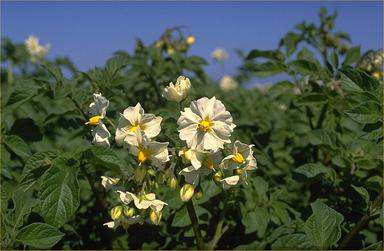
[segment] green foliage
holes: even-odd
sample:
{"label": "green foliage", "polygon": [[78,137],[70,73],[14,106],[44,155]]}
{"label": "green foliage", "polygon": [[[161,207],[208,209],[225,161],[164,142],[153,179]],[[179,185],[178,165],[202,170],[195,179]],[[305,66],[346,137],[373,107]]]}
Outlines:
{"label": "green foliage", "polygon": [[[113,136],[120,113],[127,107],[140,103],[146,111],[164,117],[159,141],[168,141],[175,145],[168,170],[182,182],[174,167],[178,165],[177,158],[179,148],[177,126],[180,109],[176,103],[166,101],[162,96],[162,89],[181,74],[191,78],[192,87],[188,100],[182,102],[181,107],[203,96],[216,96],[230,112],[237,126],[231,138],[255,145],[254,150],[259,169],[248,175],[248,184],[242,184],[240,188],[224,190],[213,182],[206,180],[200,183],[192,200],[195,207],[203,240],[215,249],[382,249],[383,217],[382,211],[383,175],[383,82],[382,77],[377,77],[379,52],[362,52],[360,46],[352,46],[349,34],[334,30],[336,15],[320,9],[319,24],[303,22],[283,37],[275,50],[254,49],[243,54],[241,66],[235,78],[241,86],[230,92],[223,90],[204,72],[204,66],[208,64],[203,58],[189,54],[189,47],[180,28],[168,29],[156,42],[146,45],[138,39],[134,52],[118,51],[103,65],[82,73],[66,57],[32,62],[24,45],[4,39],[2,45],[2,70],[9,73],[2,79],[1,196],[1,215],[2,249],[37,248],[74,249],[194,249],[197,245],[186,204],[179,199],[179,188],[167,187],[169,176],[160,174],[156,169],[142,169],[124,147],[117,146],[112,136],[110,149],[91,145],[92,138],[89,127],[83,124],[89,119],[88,108],[94,92],[102,92],[110,101],[105,124]],[[139,171],[155,180],[156,184],[146,184],[153,187],[158,198],[168,203],[158,227],[147,222],[130,226],[127,230],[106,228],[103,223],[110,221],[109,210],[117,205],[115,192],[131,185]],[[268,77],[279,74],[287,79],[269,86],[244,88],[244,84],[254,77]],[[105,189],[100,185],[102,175],[119,177],[121,181],[115,188]]]}

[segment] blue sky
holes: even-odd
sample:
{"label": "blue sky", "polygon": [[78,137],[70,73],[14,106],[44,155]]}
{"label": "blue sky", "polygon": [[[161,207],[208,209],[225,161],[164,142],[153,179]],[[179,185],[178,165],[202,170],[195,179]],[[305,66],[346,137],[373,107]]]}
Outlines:
{"label": "blue sky", "polygon": [[[166,28],[181,25],[187,26],[189,30],[197,39],[191,50],[191,54],[202,56],[210,61],[210,52],[217,47],[222,47],[230,52],[230,59],[225,64],[225,73],[234,73],[239,62],[233,50],[240,48],[247,51],[254,48],[261,49],[273,49],[277,47],[280,38],[296,24],[304,20],[317,22],[317,12],[320,7],[327,7],[329,11],[337,10],[339,15],[335,29],[345,31],[351,34],[353,44],[361,45],[363,50],[382,48],[383,40],[383,17],[382,2],[235,2],[96,2],[10,2],[2,1],[2,18],[1,22],[2,36],[7,36],[16,41],[23,41],[31,34],[38,36],[43,44],[48,43],[52,45],[51,57],[58,55],[68,55],[81,70],[86,70],[95,66],[102,66],[112,53],[120,49],[132,51],[137,36],[147,43],[151,42],[158,38]],[[223,69],[217,65],[211,65],[206,68],[210,75],[216,79],[223,73]]]}

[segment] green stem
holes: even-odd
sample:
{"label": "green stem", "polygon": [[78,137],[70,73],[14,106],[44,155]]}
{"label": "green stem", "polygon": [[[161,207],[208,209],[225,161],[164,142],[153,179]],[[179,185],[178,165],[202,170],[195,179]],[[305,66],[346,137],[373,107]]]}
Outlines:
{"label": "green stem", "polygon": [[195,235],[197,244],[197,248],[200,250],[204,250],[205,249],[204,242],[201,232],[199,228],[198,218],[196,214],[196,213],[192,200],[189,200],[187,203],[187,209],[190,219],[192,223],[192,227]]}
{"label": "green stem", "polygon": [[8,61],[7,76],[8,84],[13,84],[14,80],[13,69],[13,64],[12,60],[10,60]]}

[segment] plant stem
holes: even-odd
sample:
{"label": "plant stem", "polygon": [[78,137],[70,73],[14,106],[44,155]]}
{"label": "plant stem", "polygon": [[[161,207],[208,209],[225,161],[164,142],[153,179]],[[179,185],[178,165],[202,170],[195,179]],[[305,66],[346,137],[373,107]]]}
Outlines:
{"label": "plant stem", "polygon": [[219,220],[213,237],[211,241],[207,244],[208,248],[206,249],[210,250],[214,250],[217,244],[222,236],[228,229],[229,228],[228,225],[223,227],[223,226],[225,219],[225,215],[227,208],[228,196],[227,192],[224,192],[224,205],[223,209],[220,213]]}
{"label": "plant stem", "polygon": [[197,248],[200,250],[204,250],[205,248],[204,241],[202,237],[201,230],[200,232],[198,220],[194,206],[192,200],[189,200],[187,203],[187,209],[190,219],[192,223],[192,227],[195,235],[197,244]]}
{"label": "plant stem", "polygon": [[8,63],[7,78],[8,84],[11,84],[9,85],[13,84],[14,80],[13,71],[13,64],[12,60],[9,60]]}
{"label": "plant stem", "polygon": [[341,243],[338,249],[345,249],[353,238],[364,228],[367,226],[373,215],[376,211],[381,205],[383,201],[384,190],[381,190],[381,191],[372,204],[371,208],[367,214],[363,216],[360,220],[351,230],[345,237]]}

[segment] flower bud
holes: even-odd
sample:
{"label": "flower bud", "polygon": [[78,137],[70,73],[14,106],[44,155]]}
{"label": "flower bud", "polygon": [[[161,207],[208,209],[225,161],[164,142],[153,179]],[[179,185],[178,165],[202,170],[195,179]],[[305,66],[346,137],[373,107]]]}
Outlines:
{"label": "flower bud", "polygon": [[167,51],[168,55],[170,55],[170,56],[174,54],[174,49],[172,48],[168,48]]}
{"label": "flower bud", "polygon": [[169,101],[172,101],[179,102],[185,99],[186,98],[191,87],[190,79],[184,76],[179,76],[176,81],[175,85],[171,82],[168,86],[164,88],[162,96]]}
{"label": "flower bud", "polygon": [[178,184],[176,177],[172,176],[174,177],[171,177],[168,181],[168,185],[171,189],[175,189],[177,186],[177,182]]}
{"label": "flower bud", "polygon": [[133,217],[134,215],[134,208],[126,206],[124,206],[123,211],[124,215],[129,218]]}
{"label": "flower bud", "polygon": [[190,45],[194,44],[195,42],[195,37],[191,35],[187,37],[186,40],[187,44]]}
{"label": "flower bud", "polygon": [[160,222],[162,217],[162,211],[156,212],[153,210],[151,210],[150,215],[150,219],[153,224],[158,225],[159,225]]}
{"label": "flower bud", "polygon": [[122,208],[121,206],[118,206],[114,207],[111,211],[111,216],[112,220],[116,220],[121,216],[122,212]]}
{"label": "flower bud", "polygon": [[223,178],[223,173],[220,171],[216,172],[213,176],[213,179],[216,184],[217,185],[221,186],[221,181]]}
{"label": "flower bud", "polygon": [[195,197],[198,201],[201,197],[202,199],[203,194],[201,190],[200,190],[195,193]]}
{"label": "flower bud", "polygon": [[182,201],[186,202],[188,201],[193,197],[194,193],[194,186],[188,183],[187,183],[181,188],[180,193],[180,197]]}

